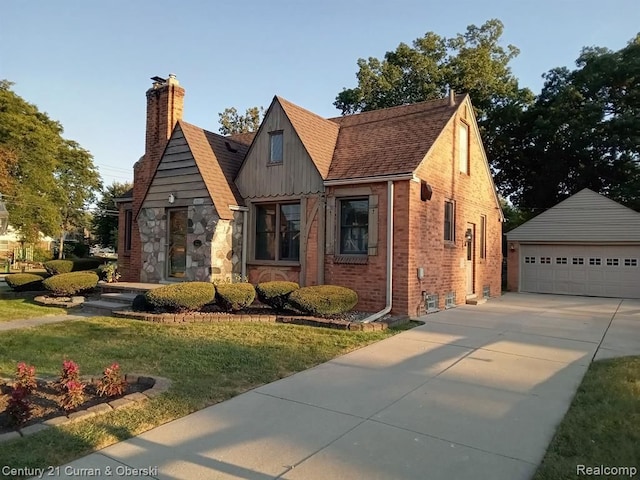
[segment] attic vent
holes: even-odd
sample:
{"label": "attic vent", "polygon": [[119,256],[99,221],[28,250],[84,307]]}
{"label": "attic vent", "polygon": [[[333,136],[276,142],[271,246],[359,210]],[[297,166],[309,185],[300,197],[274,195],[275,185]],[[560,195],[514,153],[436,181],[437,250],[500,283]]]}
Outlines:
{"label": "attic vent", "polygon": [[225,141],[225,145],[228,151],[233,152],[231,153],[236,153],[238,150],[232,147],[230,143],[227,141]]}

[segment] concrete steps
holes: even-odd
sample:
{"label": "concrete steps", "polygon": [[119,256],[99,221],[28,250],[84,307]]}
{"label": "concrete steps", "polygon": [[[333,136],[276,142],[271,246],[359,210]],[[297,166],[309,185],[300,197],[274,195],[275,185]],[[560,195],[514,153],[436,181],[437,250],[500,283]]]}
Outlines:
{"label": "concrete steps", "polygon": [[100,294],[100,299],[85,301],[82,306],[83,311],[91,313],[95,313],[103,315],[110,315],[115,310],[130,309],[133,299],[139,294],[127,292],[121,293],[109,292]]}

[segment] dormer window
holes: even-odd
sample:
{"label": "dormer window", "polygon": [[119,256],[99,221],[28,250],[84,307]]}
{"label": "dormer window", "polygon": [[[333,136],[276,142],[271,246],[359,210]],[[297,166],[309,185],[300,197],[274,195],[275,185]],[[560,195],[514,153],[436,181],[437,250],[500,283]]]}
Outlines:
{"label": "dormer window", "polygon": [[283,131],[275,131],[270,133],[270,151],[269,164],[279,164],[283,162]]}

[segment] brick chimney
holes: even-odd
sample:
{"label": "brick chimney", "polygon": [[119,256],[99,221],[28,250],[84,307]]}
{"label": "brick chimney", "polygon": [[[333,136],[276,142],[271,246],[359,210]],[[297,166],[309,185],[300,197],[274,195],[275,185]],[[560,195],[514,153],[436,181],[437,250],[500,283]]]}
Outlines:
{"label": "brick chimney", "polygon": [[[134,165],[133,210],[133,220],[131,251],[130,259],[132,274],[137,276],[141,268],[141,244],[138,226],[136,219],[153,176],[168,141],[178,120],[182,120],[185,90],[180,86],[175,74],[170,74],[166,79],[159,77],[152,77],[153,83],[151,88],[146,93],[147,101],[145,155]],[[127,278],[128,281],[139,281],[133,280]]]}

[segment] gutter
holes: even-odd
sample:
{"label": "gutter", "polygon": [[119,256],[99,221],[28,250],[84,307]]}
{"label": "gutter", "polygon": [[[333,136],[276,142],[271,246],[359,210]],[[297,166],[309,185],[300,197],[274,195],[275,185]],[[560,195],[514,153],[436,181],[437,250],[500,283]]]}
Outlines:
{"label": "gutter", "polygon": [[247,246],[248,240],[247,236],[248,232],[248,207],[230,205],[229,208],[233,211],[239,211],[243,213],[242,241],[241,264],[241,276],[243,282],[247,279]]}
{"label": "gutter", "polygon": [[394,192],[394,185],[393,180],[387,180],[387,248],[386,267],[387,271],[386,282],[386,304],[384,309],[366,318],[361,322],[366,323],[371,323],[381,318],[390,312],[392,308],[393,262],[393,224],[394,202],[393,198]]}
{"label": "gutter", "polygon": [[324,181],[324,186],[335,186],[348,185],[373,183],[413,180],[411,181],[420,181],[418,177],[412,173],[407,173],[405,174],[398,174],[377,176],[347,179],[327,180]]}

